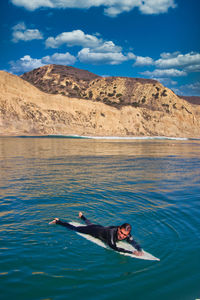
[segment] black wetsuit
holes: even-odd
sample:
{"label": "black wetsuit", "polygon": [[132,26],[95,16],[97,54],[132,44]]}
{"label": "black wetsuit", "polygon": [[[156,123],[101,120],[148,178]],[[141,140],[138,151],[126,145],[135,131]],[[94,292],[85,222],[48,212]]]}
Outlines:
{"label": "black wetsuit", "polygon": [[[88,234],[103,241],[113,249],[120,252],[132,254],[134,252],[132,251],[126,250],[122,248],[120,248],[116,246],[116,242],[119,241],[117,237],[118,226],[112,226],[106,227],[99,225],[92,224],[89,220],[82,216],[81,219],[85,221],[87,225],[88,226],[79,226],[77,227],[70,224],[66,222],[63,222],[59,220],[55,223],[64,226],[72,230],[82,233]],[[141,251],[142,250],[139,244],[135,241],[131,235],[130,233],[127,238],[124,240],[134,246],[137,251]]]}

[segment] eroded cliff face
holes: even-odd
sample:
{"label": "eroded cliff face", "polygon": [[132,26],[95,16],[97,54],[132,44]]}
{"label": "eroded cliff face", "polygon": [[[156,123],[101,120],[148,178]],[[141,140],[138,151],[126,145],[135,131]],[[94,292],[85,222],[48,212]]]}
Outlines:
{"label": "eroded cliff face", "polygon": [[[87,76],[83,73],[74,75],[74,70],[71,68],[72,74],[66,76],[57,74],[53,80],[50,74],[53,69],[53,65],[40,68],[39,73],[34,75],[35,80],[40,80],[40,90],[21,78],[2,71],[0,73],[0,87],[1,91],[0,100],[0,135],[35,135],[58,134],[69,135],[73,134],[99,136],[158,136],[189,137],[200,138],[200,124],[199,120],[200,112],[200,106],[191,104],[175,95],[172,91],[166,88],[157,81],[140,79],[113,77],[107,78],[102,78],[88,72]],[[66,84],[68,80],[72,80],[70,86],[79,86],[74,91],[79,92],[78,97],[72,97]],[[42,86],[49,86],[48,93],[42,92]],[[52,86],[57,88],[57,94],[52,94]],[[51,83],[45,81],[49,75]],[[47,82],[41,86],[41,81]],[[34,77],[29,75],[29,80]],[[42,76],[38,75],[42,71]],[[87,96],[82,96],[83,92]],[[63,84],[64,89],[60,88]]]}

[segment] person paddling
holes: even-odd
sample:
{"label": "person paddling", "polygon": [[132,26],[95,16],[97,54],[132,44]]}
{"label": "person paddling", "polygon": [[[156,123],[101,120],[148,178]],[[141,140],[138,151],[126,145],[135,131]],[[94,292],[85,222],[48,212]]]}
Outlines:
{"label": "person paddling", "polygon": [[[48,224],[58,224],[68,228],[74,231],[80,232],[81,233],[88,234],[94,237],[99,239],[105,243],[111,248],[116,251],[126,253],[133,254],[137,256],[142,256],[143,252],[141,246],[135,241],[131,235],[131,225],[127,223],[125,223],[120,226],[114,226],[104,227],[104,226],[91,223],[82,213],[83,212],[79,212],[79,218],[83,220],[87,225],[88,226],[74,226],[67,222],[64,222],[57,218],[53,218],[55,219]],[[137,250],[133,251],[126,250],[117,246],[116,247],[116,242],[123,240],[124,240],[133,246],[133,247]]]}

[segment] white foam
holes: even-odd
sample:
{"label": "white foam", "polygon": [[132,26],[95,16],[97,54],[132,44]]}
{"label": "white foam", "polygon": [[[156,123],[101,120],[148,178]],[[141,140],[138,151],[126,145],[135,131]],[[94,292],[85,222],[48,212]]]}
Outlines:
{"label": "white foam", "polygon": [[189,140],[186,138],[182,138],[170,137],[160,136],[156,136],[148,137],[150,136],[142,137],[121,137],[107,136],[103,137],[102,135],[102,137],[96,136],[91,136],[86,138],[97,139],[105,139],[114,140],[112,139],[117,140],[115,139],[120,140]]}
{"label": "white foam", "polygon": [[182,141],[189,140],[188,138],[180,137],[175,137],[157,136],[146,136],[140,137],[142,136],[127,137],[109,136],[90,136],[72,135],[63,135],[63,137],[74,138],[82,138],[89,139],[106,140],[178,140]]}

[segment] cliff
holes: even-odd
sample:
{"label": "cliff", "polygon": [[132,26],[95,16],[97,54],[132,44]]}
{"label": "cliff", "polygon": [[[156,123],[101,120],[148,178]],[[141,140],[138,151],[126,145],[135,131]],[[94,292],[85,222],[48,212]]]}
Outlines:
{"label": "cliff", "polygon": [[200,124],[199,120],[200,112],[200,106],[191,104],[175,95],[171,90],[166,88],[157,81],[124,77],[111,77],[103,78],[89,72],[69,67],[49,65],[27,73],[20,77],[1,71],[0,72],[0,86],[1,90],[0,101],[0,135],[23,135],[70,134],[101,136],[162,136],[187,137],[200,138]]}

